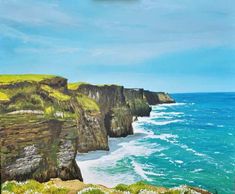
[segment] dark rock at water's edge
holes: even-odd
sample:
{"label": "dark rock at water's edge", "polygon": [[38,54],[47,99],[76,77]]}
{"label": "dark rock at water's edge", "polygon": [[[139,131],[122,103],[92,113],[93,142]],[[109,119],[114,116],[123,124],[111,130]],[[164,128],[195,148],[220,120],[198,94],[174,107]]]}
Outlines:
{"label": "dark rock at water's edge", "polygon": [[175,103],[175,101],[168,93],[162,92],[154,92],[146,90],[144,90],[144,97],[148,103],[150,105],[154,105],[168,103]]}
{"label": "dark rock at water's edge", "polygon": [[143,116],[149,116],[151,109],[149,105],[169,102],[170,97],[166,94],[161,93],[160,98],[158,93],[146,91],[142,89],[126,89],[122,86],[112,85],[93,85],[85,83],[78,83],[68,84],[66,79],[58,76],[38,75],[0,75],[0,116],[1,156],[1,182],[8,180],[14,180],[23,181],[29,179],[34,179],[42,182],[47,181],[51,178],[59,177],[63,180],[77,179],[82,180],[82,176],[79,168],[76,163],[75,158],[77,153],[87,152],[97,150],[109,150],[108,141],[108,136],[113,137],[123,137],[133,134],[132,122],[134,117]]}
{"label": "dark rock at water's edge", "polygon": [[124,93],[126,101],[129,106],[131,110],[132,115],[135,116],[139,116],[141,117],[146,116],[150,116],[151,108],[148,103],[145,97],[144,96],[144,90],[142,89],[136,88],[138,89],[124,89]]}

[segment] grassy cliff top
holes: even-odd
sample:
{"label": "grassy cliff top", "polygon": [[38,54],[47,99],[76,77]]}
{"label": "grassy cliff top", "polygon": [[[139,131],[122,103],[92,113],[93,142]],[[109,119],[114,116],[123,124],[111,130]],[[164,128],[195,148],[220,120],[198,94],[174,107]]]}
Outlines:
{"label": "grassy cliff top", "polygon": [[77,90],[81,85],[85,84],[89,84],[90,83],[82,82],[77,82],[73,83],[68,83],[68,89],[71,90]]}
{"label": "grassy cliff top", "polygon": [[46,79],[50,79],[58,76],[51,75],[47,75],[33,74],[23,74],[21,75],[0,75],[0,85],[4,85],[16,83],[21,82],[27,81],[31,82],[35,81],[33,82],[38,82],[42,81]]}
{"label": "grassy cliff top", "polygon": [[76,90],[82,85],[88,85],[100,87],[111,86],[118,86],[122,87],[120,85],[114,84],[92,84],[85,82],[76,82],[74,83],[68,83],[68,89],[71,90]]}

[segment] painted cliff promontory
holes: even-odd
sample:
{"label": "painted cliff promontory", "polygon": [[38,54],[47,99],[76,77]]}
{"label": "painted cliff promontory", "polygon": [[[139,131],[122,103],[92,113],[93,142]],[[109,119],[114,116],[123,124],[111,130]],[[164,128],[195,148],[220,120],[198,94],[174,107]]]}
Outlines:
{"label": "painted cliff promontory", "polygon": [[23,181],[29,179],[34,179],[41,182],[47,181],[51,178],[60,178],[64,180],[77,179],[82,180],[82,176],[79,168],[76,163],[75,158],[76,154],[96,150],[109,150],[108,137],[123,137],[133,134],[132,122],[134,117],[143,116],[149,116],[151,109],[150,105],[163,103],[174,102],[167,94],[147,91],[140,89],[126,89],[122,86],[112,85],[95,85],[84,83],[67,83],[67,79],[61,77],[48,75],[0,75],[0,118],[1,154],[1,182],[8,180],[12,180]]}

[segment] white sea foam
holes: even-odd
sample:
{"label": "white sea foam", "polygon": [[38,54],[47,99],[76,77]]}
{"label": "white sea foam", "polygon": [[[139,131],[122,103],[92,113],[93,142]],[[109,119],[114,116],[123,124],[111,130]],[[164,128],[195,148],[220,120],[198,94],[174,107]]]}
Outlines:
{"label": "white sea foam", "polygon": [[[141,132],[146,134],[146,138],[159,139],[160,139],[173,144],[180,147],[185,150],[189,152],[192,152],[194,155],[202,157],[207,157],[207,155],[202,153],[198,152],[195,150],[191,148],[190,148],[186,145],[178,143],[177,139],[178,137],[177,135],[169,134],[161,134],[157,135],[155,134],[151,131],[147,131],[143,129],[140,128],[142,127],[137,128],[142,131]],[[141,118],[145,121],[142,122],[148,123],[148,122],[147,118]],[[136,126],[140,125],[138,124],[140,123],[136,123]],[[168,122],[170,121],[166,121],[164,122]]]}
{"label": "white sea foam", "polygon": [[160,139],[175,145],[178,146],[183,149],[189,152],[192,152],[194,155],[202,157],[207,157],[207,155],[202,153],[198,152],[195,150],[191,148],[190,148],[186,145],[178,143],[177,139],[178,137],[177,135],[169,134],[162,134],[158,135],[152,134],[148,134],[148,137],[153,138]]}
{"label": "white sea foam", "polygon": [[149,181],[151,181],[151,179],[147,177],[147,175],[145,174],[147,174],[143,169],[141,165],[134,161],[131,162],[131,163],[134,168],[135,172],[143,179]]}
{"label": "white sea foam", "polygon": [[166,110],[167,108],[162,106],[154,105],[156,106],[151,106],[152,110],[152,111],[161,110]]}
{"label": "white sea foam", "polygon": [[186,103],[168,103],[164,104],[161,104],[156,106],[164,107],[168,107],[171,106],[169,107],[174,106],[182,106],[188,104]]}
{"label": "white sea foam", "polygon": [[159,139],[171,142],[176,142],[176,139],[179,137],[176,135],[164,133],[162,134],[154,134],[154,132],[152,131],[148,131],[142,128],[139,124],[140,123],[134,122],[136,123],[133,123],[134,132],[138,134],[139,133],[144,135],[146,137],[144,138]]}
{"label": "white sea foam", "polygon": [[208,123],[205,125],[210,126],[214,126],[214,124],[212,123]]}
{"label": "white sea foam", "polygon": [[[185,113],[181,112],[175,112],[177,111],[166,112],[167,107],[174,106],[179,106],[187,104],[185,103],[178,103],[174,104],[167,104],[155,106],[152,107],[153,111],[151,113],[150,117],[139,117],[137,121],[133,123],[134,135],[123,138],[109,138],[110,151],[99,151],[91,152],[87,154],[79,154],[76,159],[78,164],[81,169],[85,183],[91,183],[102,184],[111,187],[117,184],[122,183],[130,184],[139,180],[137,177],[144,179],[151,182],[151,176],[164,176],[163,172],[157,173],[150,171],[146,171],[151,167],[146,167],[146,166],[135,161],[133,157],[143,157],[148,158],[152,154],[158,152],[160,157],[165,157],[166,155],[160,152],[168,148],[162,147],[156,143],[149,143],[147,144],[141,140],[147,139],[159,139],[170,143],[192,152],[199,155],[201,154],[190,148],[185,146],[178,143],[178,136],[173,134],[165,133],[160,134],[156,134],[152,131],[147,129],[146,123],[152,124],[157,126],[161,126],[166,125],[173,123],[183,122],[185,120],[176,119]],[[120,163],[121,159],[123,163],[125,157],[131,159],[131,164],[132,165],[125,167],[129,169],[124,172],[117,172],[113,173]],[[172,160],[173,163],[177,164],[181,164],[184,162],[181,160]],[[157,118],[166,119],[162,121]]]}
{"label": "white sea foam", "polygon": [[195,169],[192,171],[191,172],[195,173],[203,171],[203,169],[199,168],[200,169]]}
{"label": "white sea foam", "polygon": [[145,174],[155,176],[160,176],[158,177],[162,176],[166,176],[165,175],[164,173],[157,173],[146,171],[145,170]]}
{"label": "white sea foam", "polygon": [[150,119],[153,118],[161,118],[170,119],[174,117],[175,116],[179,117],[185,113],[182,112],[151,112],[150,115]]}
{"label": "white sea foam", "polygon": [[173,162],[180,164],[185,163],[181,160],[176,160]]}
{"label": "white sea foam", "polygon": [[164,153],[162,153],[157,156],[161,156],[160,157],[166,156]]}
{"label": "white sea foam", "polygon": [[177,123],[185,121],[183,120],[178,119],[166,121],[162,121],[148,120],[147,119],[143,122],[147,123],[160,126],[167,125],[173,123]]}
{"label": "white sea foam", "polygon": [[174,177],[171,179],[176,180],[183,180],[183,178],[178,177]]}
{"label": "white sea foam", "polygon": [[180,106],[186,105],[188,103],[167,103],[169,104],[165,103],[167,104],[163,104],[155,105],[151,106],[153,111],[164,110],[165,110],[169,107]]}
{"label": "white sea foam", "polygon": [[[85,154],[81,154],[77,156],[76,160],[81,169],[85,183],[93,183],[106,185],[111,187],[119,183],[126,183],[130,184],[136,181],[136,176],[132,173],[128,171],[120,174],[117,173],[113,174],[104,169],[111,169],[116,167],[117,162],[125,158],[134,156],[136,157],[140,156],[147,157],[153,153],[162,151],[164,148],[155,143],[149,144],[145,147],[144,143],[138,142],[138,139],[142,139],[144,137],[149,135],[149,132],[146,132],[139,127],[136,134],[132,136],[129,136],[125,138],[110,138],[109,141],[110,151],[104,151],[96,152]],[[148,180],[146,174],[144,178],[143,170],[141,172],[141,167],[136,164],[133,169],[144,179]]]}
{"label": "white sea foam", "polygon": [[206,155],[202,153],[200,153],[191,148],[190,149],[187,145],[181,144],[176,144],[183,149],[185,149],[185,150],[193,153],[198,156],[205,157],[206,157]]}
{"label": "white sea foam", "polygon": [[171,141],[169,139],[179,138],[178,137],[177,135],[169,134],[161,134],[159,135],[154,135],[150,136],[150,137],[163,140],[167,141]]}

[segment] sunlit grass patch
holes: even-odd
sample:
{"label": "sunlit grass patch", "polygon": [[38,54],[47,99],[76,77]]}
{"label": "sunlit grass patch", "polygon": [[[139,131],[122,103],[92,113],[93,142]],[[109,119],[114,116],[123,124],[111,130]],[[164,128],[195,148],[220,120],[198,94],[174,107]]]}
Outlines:
{"label": "sunlit grass patch", "polygon": [[89,84],[85,82],[77,82],[75,83],[68,83],[68,89],[71,90],[77,90],[80,86],[84,84]]}
{"label": "sunlit grass patch", "polygon": [[28,181],[21,183],[19,183],[15,181],[6,182],[0,186],[3,194],[12,193],[17,194],[21,194],[25,193],[30,194],[40,193],[45,194],[67,194],[68,192],[68,190],[64,188],[60,188],[53,185],[50,185],[46,183],[40,183],[34,180],[28,180]]}
{"label": "sunlit grass patch", "polygon": [[[156,186],[149,185],[141,181],[142,182],[138,182],[131,185],[120,184],[115,187],[114,189],[125,192],[129,192],[133,194],[137,194],[141,192],[142,193],[154,192],[159,193],[157,192],[166,193],[168,194],[167,189],[159,187],[154,187]],[[171,194],[171,192],[169,192],[169,194]]]}
{"label": "sunlit grass patch", "polygon": [[86,188],[78,192],[77,194],[105,194],[105,192],[101,191],[101,189],[93,187],[89,187],[87,188]]}
{"label": "sunlit grass patch", "polygon": [[60,101],[66,101],[70,100],[71,97],[70,96],[63,93],[55,89],[54,89],[47,85],[42,85],[41,88],[49,94],[49,96],[54,98]]}
{"label": "sunlit grass patch", "polygon": [[10,99],[8,95],[2,92],[0,92],[0,101],[9,101]]}
{"label": "sunlit grass patch", "polygon": [[86,110],[95,111],[99,111],[100,109],[97,103],[92,99],[83,94],[78,94],[77,96],[77,100],[80,105]]}

